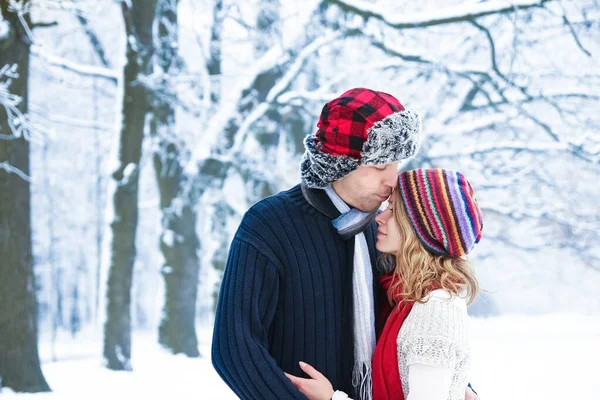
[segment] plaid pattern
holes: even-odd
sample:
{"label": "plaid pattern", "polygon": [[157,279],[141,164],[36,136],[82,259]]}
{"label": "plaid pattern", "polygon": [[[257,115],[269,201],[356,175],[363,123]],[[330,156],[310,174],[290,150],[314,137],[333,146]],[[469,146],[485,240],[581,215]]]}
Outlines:
{"label": "plaid pattern", "polygon": [[468,253],[481,238],[483,226],[482,217],[473,188],[461,173],[442,169],[418,169],[399,173],[399,190],[410,220],[420,240],[426,249],[435,254],[453,257],[460,257]]}
{"label": "plaid pattern", "polygon": [[315,148],[327,154],[338,156],[345,155],[360,161],[363,146],[368,137],[367,131],[377,122],[396,112],[404,111],[402,104],[394,97],[386,93],[363,88],[355,88],[344,93],[324,106],[317,126],[318,130],[314,140]]}
{"label": "plaid pattern", "polygon": [[421,130],[421,120],[418,113],[405,109],[396,98],[388,94],[363,88],[350,89],[324,106],[319,120],[317,133],[307,135],[304,140],[305,150],[300,167],[301,176],[303,185],[312,188],[324,188],[355,170],[362,165],[373,166],[405,161],[414,156],[419,149]]}

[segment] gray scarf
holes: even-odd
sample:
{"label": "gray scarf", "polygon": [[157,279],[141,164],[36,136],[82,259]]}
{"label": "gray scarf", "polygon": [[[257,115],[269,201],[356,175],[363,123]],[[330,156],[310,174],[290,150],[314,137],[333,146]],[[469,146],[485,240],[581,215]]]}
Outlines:
{"label": "gray scarf", "polygon": [[374,298],[373,289],[373,275],[367,242],[363,231],[373,220],[378,212],[366,213],[348,206],[330,186],[324,189],[336,208],[342,215],[333,220],[333,224],[343,238],[348,239],[354,236],[355,244],[353,260],[353,315],[354,325],[353,329],[354,337],[354,361],[352,383],[357,395],[360,400],[372,400],[372,368],[371,363],[376,344]]}

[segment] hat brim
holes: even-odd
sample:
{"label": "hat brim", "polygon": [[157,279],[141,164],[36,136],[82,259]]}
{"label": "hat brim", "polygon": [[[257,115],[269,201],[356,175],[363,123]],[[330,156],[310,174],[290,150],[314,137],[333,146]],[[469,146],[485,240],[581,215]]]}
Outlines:
{"label": "hat brim", "polygon": [[310,188],[324,188],[336,181],[342,178],[357,168],[360,164],[358,160],[345,155],[337,156],[325,153],[316,148],[314,135],[307,135],[304,140],[304,144],[306,149],[300,166],[302,180],[305,185]]}
{"label": "hat brim", "polygon": [[382,165],[394,162],[402,162],[415,156],[420,146],[421,138],[421,120],[418,113],[408,110],[404,110],[390,115],[374,124],[368,131],[368,137],[363,146],[361,164],[364,165]]}

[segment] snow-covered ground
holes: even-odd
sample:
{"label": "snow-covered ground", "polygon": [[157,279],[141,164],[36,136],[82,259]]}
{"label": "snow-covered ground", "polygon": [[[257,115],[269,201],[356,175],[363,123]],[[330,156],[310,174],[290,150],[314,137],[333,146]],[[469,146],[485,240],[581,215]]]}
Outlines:
{"label": "snow-covered ground", "polygon": [[[550,315],[537,317],[509,316],[473,320],[473,363],[470,379],[483,400],[557,399],[600,400],[600,317],[592,317],[569,315]],[[55,351],[59,362],[50,362],[52,350],[44,339],[40,346],[44,373],[54,392],[47,394],[17,394],[2,392],[1,399],[29,400],[138,399],[152,398],[185,400],[190,399],[236,399],[213,369],[209,359],[210,329],[200,329],[200,348],[205,358],[191,359],[181,356],[173,356],[161,350],[152,334],[137,333],[134,337],[133,358],[133,372],[111,372],[102,367],[99,355],[102,343],[96,339],[61,340]]]}

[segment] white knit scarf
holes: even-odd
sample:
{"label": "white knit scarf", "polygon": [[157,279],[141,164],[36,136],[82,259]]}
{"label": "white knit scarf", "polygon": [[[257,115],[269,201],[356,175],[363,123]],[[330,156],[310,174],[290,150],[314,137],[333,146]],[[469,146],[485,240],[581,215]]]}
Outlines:
{"label": "white knit scarf", "polygon": [[[355,244],[353,259],[353,305],[354,361],[352,383],[357,395],[360,400],[372,400],[372,358],[376,344],[375,321],[373,286],[373,275],[367,242],[364,233],[361,231],[354,236]],[[339,196],[332,187],[328,186],[325,191],[335,206],[343,215],[332,221],[338,232],[347,230],[353,226],[363,225],[366,220],[373,218],[376,213],[366,213],[348,206]]]}

